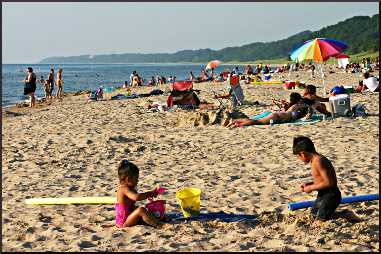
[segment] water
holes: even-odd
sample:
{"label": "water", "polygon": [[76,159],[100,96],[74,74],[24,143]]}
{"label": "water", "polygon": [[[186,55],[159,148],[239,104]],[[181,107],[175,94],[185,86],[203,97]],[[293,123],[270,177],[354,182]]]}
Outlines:
{"label": "water", "polygon": [[[16,104],[18,102],[28,99],[28,97],[23,95],[23,91],[24,85],[23,81],[26,76],[26,68],[31,65],[38,79],[42,76],[46,79],[51,68],[53,67],[55,71],[55,79],[58,68],[63,68],[62,78],[64,82],[63,88],[65,92],[75,92],[81,90],[96,90],[101,84],[105,87],[111,87],[122,86],[126,80],[129,81],[129,77],[132,71],[136,70],[140,76],[146,79],[145,84],[153,76],[161,75],[167,78],[171,75],[176,76],[176,80],[183,80],[188,79],[190,70],[197,77],[206,65],[198,64],[63,64],[59,65],[43,64],[2,64],[2,107]],[[234,65],[221,65],[216,68],[215,73],[218,73],[224,70],[233,70]],[[44,91],[41,84],[37,83],[36,94],[38,98],[44,97]],[[243,66],[239,66],[239,70],[243,72]],[[55,95],[56,86],[53,92]]]}

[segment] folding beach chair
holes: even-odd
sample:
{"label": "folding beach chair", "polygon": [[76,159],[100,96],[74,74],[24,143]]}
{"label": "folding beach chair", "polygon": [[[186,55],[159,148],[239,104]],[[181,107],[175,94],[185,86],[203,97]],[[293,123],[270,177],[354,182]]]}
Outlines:
{"label": "folding beach chair", "polygon": [[[239,106],[241,106],[242,105],[237,96],[234,89],[238,84],[239,86],[239,76],[237,75],[233,75],[230,79],[229,89],[232,89],[232,93],[235,98],[237,101]],[[229,97],[227,98],[217,98],[220,104],[220,107],[227,107],[229,102],[231,105],[231,98]],[[213,90],[212,91],[216,97],[217,96],[217,92]],[[224,101],[225,99],[225,103]]]}
{"label": "folding beach chair", "polygon": [[199,92],[199,90],[194,90],[193,87],[193,82],[191,81],[177,81],[172,84],[172,90],[169,95],[167,99],[167,107],[171,107],[175,105],[189,107],[194,109],[195,108],[200,104],[200,101],[196,93],[197,92]]}

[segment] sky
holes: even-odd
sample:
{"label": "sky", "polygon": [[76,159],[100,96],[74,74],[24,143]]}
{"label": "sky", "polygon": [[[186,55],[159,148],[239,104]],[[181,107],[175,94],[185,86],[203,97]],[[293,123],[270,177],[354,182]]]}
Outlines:
{"label": "sky", "polygon": [[216,50],[228,47],[240,46],[255,42],[265,42],[283,39],[305,30],[315,31],[357,15],[364,15],[371,16],[379,12],[378,2],[312,3],[303,2],[285,3],[232,2],[208,3],[192,2],[165,3],[109,2],[84,2],[80,3],[70,2],[52,2],[18,3],[2,2],[2,63],[36,63],[44,58],[54,56],[67,56],[130,53],[173,53],[179,50],[209,48]]}

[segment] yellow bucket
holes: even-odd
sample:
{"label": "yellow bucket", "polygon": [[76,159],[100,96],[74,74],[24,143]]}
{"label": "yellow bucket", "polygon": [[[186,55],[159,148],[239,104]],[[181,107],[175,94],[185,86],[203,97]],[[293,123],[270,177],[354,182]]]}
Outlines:
{"label": "yellow bucket", "polygon": [[177,192],[176,191],[176,196],[179,203],[181,207],[182,212],[185,218],[187,218],[191,216],[198,216],[200,213],[200,202],[201,190],[197,188],[185,188],[181,190]]}

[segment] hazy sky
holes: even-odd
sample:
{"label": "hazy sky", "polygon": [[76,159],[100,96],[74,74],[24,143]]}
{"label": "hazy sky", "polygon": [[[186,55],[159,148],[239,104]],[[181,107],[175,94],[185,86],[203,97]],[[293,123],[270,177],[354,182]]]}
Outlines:
{"label": "hazy sky", "polygon": [[179,3],[93,3],[16,3],[2,2],[2,63],[34,63],[46,57],[53,56],[66,56],[90,54],[129,53],[173,53],[180,50],[205,48],[218,49],[231,46],[239,46],[255,42],[270,41],[282,39],[299,32],[306,30],[316,31],[325,26],[334,24],[356,15],[373,15],[379,12],[378,2],[368,3],[264,3]]}

